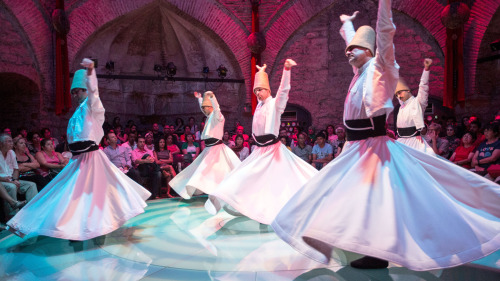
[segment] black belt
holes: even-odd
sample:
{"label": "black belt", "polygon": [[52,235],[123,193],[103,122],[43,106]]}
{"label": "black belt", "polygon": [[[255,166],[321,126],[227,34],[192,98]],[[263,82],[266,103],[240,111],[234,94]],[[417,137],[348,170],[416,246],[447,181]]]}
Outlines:
{"label": "black belt", "polygon": [[279,140],[276,136],[272,134],[268,134],[260,136],[257,136],[253,134],[252,135],[258,147],[264,147],[272,145],[278,142],[279,142]]}
{"label": "black belt", "polygon": [[72,143],[68,145],[70,150],[74,156],[84,153],[86,153],[100,149],[99,148],[99,146],[93,141],[80,141],[78,142]]}
{"label": "black belt", "polygon": [[399,128],[397,128],[397,133],[399,137],[406,138],[417,136],[420,136],[420,133],[414,125],[413,127]]}
{"label": "black belt", "polygon": [[[346,132],[346,137],[348,141],[352,141],[363,140],[372,137],[382,136],[386,135],[386,130],[385,126],[386,122],[386,114],[379,116],[369,119],[345,120],[345,124],[347,125]],[[361,128],[372,127],[372,125],[374,129],[369,129],[353,130],[349,128]],[[373,120],[373,125],[371,121],[371,120]]]}
{"label": "black belt", "polygon": [[209,147],[221,144],[223,143],[223,141],[219,139],[215,138],[209,138],[207,139],[203,139],[203,140],[205,143],[205,147]]}

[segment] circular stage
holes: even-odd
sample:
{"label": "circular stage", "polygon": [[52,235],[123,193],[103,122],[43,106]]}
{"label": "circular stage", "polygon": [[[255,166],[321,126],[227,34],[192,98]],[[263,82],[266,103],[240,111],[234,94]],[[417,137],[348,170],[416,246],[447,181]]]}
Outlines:
{"label": "circular stage", "polygon": [[451,269],[428,272],[416,272],[392,265],[389,269],[379,270],[357,270],[347,266],[348,262],[361,257],[356,254],[339,251],[329,265],[320,264],[300,254],[278,238],[270,227],[244,217],[235,217],[223,211],[214,217],[208,214],[203,207],[206,197],[201,196],[191,200],[169,199],[150,201],[145,213],[130,220],[123,227],[108,235],[82,242],[75,242],[47,237],[29,237],[22,239],[4,232],[0,241],[0,279],[15,280],[271,280],[457,280],[466,272],[470,276],[481,276],[481,280],[498,280],[500,266],[495,266],[500,256],[498,252],[482,260],[491,267],[465,266]]}

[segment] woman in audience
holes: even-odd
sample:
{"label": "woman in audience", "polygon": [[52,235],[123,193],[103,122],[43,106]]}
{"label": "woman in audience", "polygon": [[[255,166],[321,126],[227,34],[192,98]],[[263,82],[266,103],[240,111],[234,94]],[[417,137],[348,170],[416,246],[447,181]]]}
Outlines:
{"label": "woman in audience", "polygon": [[177,118],[175,121],[175,125],[174,132],[178,135],[179,135],[183,134],[185,129],[184,126],[184,122],[182,118]]}
{"label": "woman in audience", "polygon": [[169,183],[172,178],[176,176],[174,169],[172,166],[173,162],[173,156],[170,152],[166,146],[166,142],[165,138],[161,137],[157,141],[154,146],[155,147],[154,154],[154,158],[156,159],[156,163],[160,167],[162,175],[166,180],[167,188],[167,196],[170,198],[174,197],[170,193],[171,189]]}
{"label": "woman in audience", "polygon": [[[185,125],[187,126],[184,126],[184,133],[181,135],[180,136],[181,142],[186,142],[186,139],[187,135],[192,134],[191,131],[191,127],[189,125]],[[194,139],[194,136],[193,137]]]}
{"label": "woman in audience", "polygon": [[122,129],[121,125],[117,125],[119,126],[114,127],[114,132],[117,138],[118,142],[120,145],[127,142],[128,141],[128,137],[127,134],[122,133]]}
{"label": "woman in audience", "polygon": [[166,147],[170,152],[172,154],[176,154],[181,153],[181,152],[177,144],[174,143],[174,138],[172,134],[167,134],[165,137],[166,143]]}
{"label": "woman in audience", "polygon": [[[121,117],[117,116],[113,119],[112,126],[113,128],[117,128],[115,127],[120,126],[121,128],[120,118]],[[115,134],[116,136],[116,131]]]}
{"label": "woman in audience", "polygon": [[449,145],[448,154],[445,158],[449,158],[455,151],[460,144],[460,137],[459,139],[456,135],[456,130],[454,126],[452,125],[447,125],[446,128],[446,135],[445,139],[448,140]]}
{"label": "woman in audience", "polygon": [[244,146],[244,139],[242,135],[237,135],[235,138],[235,146],[232,148],[235,153],[239,158],[242,161],[246,159],[249,155],[250,152],[248,147]]}
{"label": "woman in audience", "polygon": [[228,131],[225,131],[223,135],[223,139],[222,140],[225,145],[231,148],[234,147],[235,144],[234,143],[230,138],[229,133]]}
{"label": "woman in audience", "polygon": [[484,131],[484,135],[486,140],[481,143],[478,147],[473,157],[472,162],[472,166],[475,172],[482,175],[486,175],[488,169],[490,165],[495,164],[499,164],[500,156],[499,126],[495,123],[490,123],[485,127]]}
{"label": "woman in audience", "polygon": [[30,154],[31,154],[34,156],[37,152],[41,151],[41,141],[39,133],[35,132],[30,132],[28,135],[28,139],[30,142],[27,146]]}
{"label": "woman in audience", "polygon": [[475,148],[473,144],[476,138],[475,134],[471,132],[466,132],[462,138],[462,144],[457,147],[452,155],[449,160],[454,163],[467,169],[469,169],[472,167],[470,165],[473,157]]}
{"label": "woman in audience", "polygon": [[[190,133],[186,135],[186,141],[182,146],[182,153],[185,155],[190,154],[192,158],[192,160],[196,159],[200,152],[200,148],[198,143],[194,142],[194,138],[192,134],[190,134]],[[189,130],[189,126],[185,126],[188,128]]]}
{"label": "woman in audience", "polygon": [[20,137],[13,138],[14,146],[14,150],[19,168],[20,178],[22,180],[34,182],[36,183],[38,191],[42,190],[50,181],[50,178],[45,178],[35,172],[41,166],[38,162],[30,153],[26,153],[26,142],[24,138]]}
{"label": "woman in audience", "polygon": [[153,151],[154,149],[154,139],[153,134],[150,130],[145,136],[145,147],[149,150]]}
{"label": "woman in audience", "polygon": [[332,144],[338,137],[335,133],[335,129],[333,125],[328,125],[326,129],[327,137],[326,141],[328,142],[326,143]]}
{"label": "woman in audience", "polygon": [[35,155],[36,160],[40,163],[40,168],[36,171],[40,174],[45,178],[50,177],[47,179],[52,179],[65,167],[68,162],[59,152],[55,152],[53,143],[51,139],[42,139],[41,144],[42,150]]}

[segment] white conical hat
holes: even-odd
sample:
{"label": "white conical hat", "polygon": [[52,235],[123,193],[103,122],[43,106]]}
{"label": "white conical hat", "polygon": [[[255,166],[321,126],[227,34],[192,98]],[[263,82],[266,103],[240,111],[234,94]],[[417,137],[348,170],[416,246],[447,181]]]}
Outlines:
{"label": "white conical hat", "polygon": [[204,93],[202,104],[201,106],[203,107],[204,106],[212,106],[212,104],[210,100],[208,99],[211,98],[215,97],[214,93],[212,91],[208,91]]}
{"label": "white conical hat", "polygon": [[372,27],[368,26],[365,25],[358,28],[352,40],[347,47],[346,46],[345,52],[352,46],[357,46],[365,48],[370,50],[373,57],[375,54],[375,44],[376,36],[375,32]]}
{"label": "white conical hat", "polygon": [[268,75],[265,71],[265,70],[267,66],[265,63],[262,67],[256,66],[259,70],[255,75],[253,91],[254,91],[255,94],[255,89],[258,88],[264,88],[270,90]]}
{"label": "white conical hat", "polygon": [[78,69],[74,74],[74,75],[70,91],[71,93],[73,90],[74,89],[79,88],[87,90],[86,81],[86,70],[84,69]]}

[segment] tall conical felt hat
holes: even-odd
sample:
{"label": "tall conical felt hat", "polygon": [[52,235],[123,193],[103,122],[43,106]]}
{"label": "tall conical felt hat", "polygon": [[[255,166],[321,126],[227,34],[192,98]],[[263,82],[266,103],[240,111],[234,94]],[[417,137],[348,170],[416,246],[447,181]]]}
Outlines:
{"label": "tall conical felt hat", "polygon": [[74,90],[73,89],[77,88],[81,88],[87,90],[86,81],[86,70],[84,69],[80,69],[75,72],[74,75],[71,87],[70,92]]}
{"label": "tall conical felt hat", "polygon": [[259,88],[264,88],[270,90],[268,75],[265,71],[265,70],[267,66],[265,63],[262,67],[257,66],[257,67],[259,70],[255,75],[254,85],[253,90],[255,94],[255,89],[261,87]]}
{"label": "tall conical felt hat", "polygon": [[397,86],[395,90],[395,94],[399,92],[400,91],[405,90],[410,91],[410,89],[408,85],[404,79],[405,78],[400,77],[398,81]]}
{"label": "tall conical felt hat", "polygon": [[215,96],[213,92],[212,91],[208,91],[204,93],[202,104],[201,106],[203,107],[204,106],[212,106],[212,104],[210,100],[209,99],[209,98],[213,98]]}
{"label": "tall conical felt hat", "polygon": [[346,46],[345,53],[352,46],[357,46],[369,49],[374,57],[375,53],[375,40],[376,36],[375,32],[372,27],[368,26],[365,25],[358,28],[354,36],[354,37],[347,47]]}

